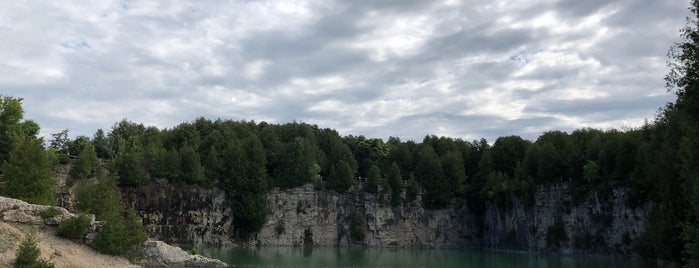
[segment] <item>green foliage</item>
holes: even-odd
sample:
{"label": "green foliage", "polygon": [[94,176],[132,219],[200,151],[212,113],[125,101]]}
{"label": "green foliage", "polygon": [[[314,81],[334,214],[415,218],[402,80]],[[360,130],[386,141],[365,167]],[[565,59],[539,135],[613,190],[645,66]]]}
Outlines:
{"label": "green foliage", "polygon": [[391,189],[391,204],[394,206],[401,204],[401,196],[403,189],[403,184],[402,177],[400,172],[400,168],[398,166],[396,162],[393,162],[386,175],[389,188]]}
{"label": "green foliage", "polygon": [[372,165],[370,169],[369,170],[368,177],[364,186],[364,190],[369,193],[377,194],[378,192],[378,188],[381,183],[381,176],[379,168],[376,165]]}
{"label": "green foliage", "polygon": [[34,121],[28,120],[22,121],[24,115],[24,111],[21,105],[23,99],[0,95],[0,165],[1,165],[10,158],[10,153],[16,145],[28,139],[34,139],[39,131],[39,126]]}
{"label": "green foliage", "polygon": [[420,192],[420,186],[416,179],[414,174],[410,172],[409,178],[407,182],[406,195],[406,201],[411,202],[415,201]]}
{"label": "green foliage", "polygon": [[554,222],[547,230],[546,240],[547,242],[547,246],[556,248],[561,247],[564,243],[568,241],[568,237],[562,220],[559,218],[554,221]]}
{"label": "green foliage", "polygon": [[52,218],[54,217],[62,214],[60,210],[59,210],[55,207],[51,207],[49,208],[44,210],[40,212],[39,211],[39,216],[43,218],[44,219],[48,218]]}
{"label": "green foliage", "polygon": [[78,211],[89,214],[94,214],[97,220],[106,220],[119,214],[121,210],[121,193],[114,179],[105,177],[99,177],[96,183],[87,182],[83,182],[77,186],[76,193],[76,202],[75,207]]}
{"label": "green foliage", "polygon": [[78,156],[78,158],[73,165],[69,173],[73,179],[85,179],[89,177],[93,174],[93,170],[96,168],[99,163],[94,147],[90,143],[86,143],[83,147]]}
{"label": "green foliage", "polygon": [[40,258],[40,252],[37,246],[37,241],[34,233],[28,235],[22,242],[17,252],[15,261],[13,263],[13,267],[20,268],[45,268],[54,267],[54,265]]}
{"label": "green foliage", "polygon": [[99,252],[114,255],[122,254],[145,241],[147,237],[145,230],[142,224],[141,219],[131,208],[122,213],[108,217],[102,231],[95,238],[91,245],[95,249]]}
{"label": "green foliage", "polygon": [[142,156],[139,152],[131,151],[129,152],[125,152],[119,155],[116,160],[116,169],[119,179],[120,184],[127,186],[136,186],[146,182],[147,178],[146,172],[144,168],[144,164]]}
{"label": "green foliage", "polygon": [[234,220],[234,227],[238,235],[245,238],[261,229],[265,222],[267,213],[267,183],[266,156],[262,145],[257,137],[252,135],[227,149],[227,159],[232,166],[229,170],[231,173],[227,176],[222,185],[232,203],[234,211],[237,211]]}
{"label": "green foliage", "polygon": [[453,196],[452,190],[448,180],[444,174],[441,163],[437,154],[432,147],[426,144],[423,144],[418,155],[418,161],[415,170],[415,174],[418,180],[419,179],[424,190],[423,198],[423,202],[426,208],[431,209],[436,209],[445,207],[450,201]]}
{"label": "green foliage", "polygon": [[349,190],[354,183],[354,175],[351,168],[347,162],[341,160],[337,165],[332,167],[327,181],[327,187],[338,192],[343,193]]}
{"label": "green foliage", "polygon": [[59,225],[57,231],[57,235],[70,239],[76,240],[80,240],[84,239],[90,225],[90,222],[87,216],[83,215],[79,215],[79,216],[63,220]]}
{"label": "green foliage", "polygon": [[56,182],[52,177],[51,169],[47,153],[43,147],[43,141],[39,139],[28,138],[16,145],[11,152],[8,160],[0,169],[3,174],[1,179],[4,184],[3,195],[14,198],[21,199],[30,203],[52,205],[55,201]]}
{"label": "green foliage", "polygon": [[180,149],[179,153],[181,161],[181,175],[183,180],[187,182],[194,183],[199,183],[204,181],[204,170],[202,166],[201,166],[199,154],[191,146],[185,145]]}

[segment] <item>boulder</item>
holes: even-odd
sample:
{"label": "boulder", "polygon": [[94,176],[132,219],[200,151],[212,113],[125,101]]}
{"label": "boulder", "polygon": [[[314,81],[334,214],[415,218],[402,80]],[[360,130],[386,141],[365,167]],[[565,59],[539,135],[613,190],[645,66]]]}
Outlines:
{"label": "boulder", "polygon": [[147,241],[143,243],[141,251],[144,259],[139,263],[143,266],[148,267],[225,267],[228,265],[219,260],[209,258],[199,255],[192,255],[178,247],[172,246],[160,241]]}

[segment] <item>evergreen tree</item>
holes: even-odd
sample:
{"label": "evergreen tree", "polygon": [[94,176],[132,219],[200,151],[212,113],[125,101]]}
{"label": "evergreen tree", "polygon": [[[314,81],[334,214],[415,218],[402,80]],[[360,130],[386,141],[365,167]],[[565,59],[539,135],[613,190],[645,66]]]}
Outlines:
{"label": "evergreen tree", "polygon": [[40,251],[37,246],[37,241],[35,236],[36,235],[32,233],[25,238],[22,242],[17,252],[15,262],[14,260],[13,266],[17,268],[50,268],[54,267],[54,265],[40,258]]}
{"label": "evergreen tree", "polygon": [[354,175],[351,168],[347,162],[340,160],[337,165],[332,167],[327,181],[327,187],[341,193],[343,193],[350,189],[354,182]]}
{"label": "evergreen tree", "polygon": [[423,197],[423,202],[426,208],[432,209],[443,208],[448,204],[452,197],[451,187],[444,174],[442,166],[436,153],[432,147],[427,144],[423,144],[418,155],[418,161],[415,170],[415,175],[421,182],[421,184],[425,191]]}
{"label": "evergreen tree", "polygon": [[1,179],[4,183],[3,194],[9,197],[20,199],[30,203],[50,205],[55,202],[56,181],[52,178],[51,169],[47,153],[44,149],[42,139],[27,138],[15,146],[11,152],[8,161],[1,168],[3,175]]}
{"label": "evergreen tree", "polygon": [[378,192],[378,188],[381,183],[381,176],[379,168],[375,165],[372,165],[369,170],[368,177],[365,184],[365,189],[364,189],[366,192],[375,194]]}
{"label": "evergreen tree", "polygon": [[96,168],[99,162],[97,155],[94,148],[91,144],[87,144],[81,151],[77,159],[71,168],[70,173],[71,177],[75,179],[85,179],[92,175],[93,169]]}
{"label": "evergreen tree", "polygon": [[185,181],[191,183],[198,183],[204,181],[204,170],[201,164],[199,154],[192,147],[185,144],[179,151],[181,167],[181,178]]}
{"label": "evergreen tree", "polygon": [[412,202],[416,200],[420,192],[420,186],[416,179],[414,174],[410,172],[409,178],[407,182],[406,195],[406,201]]}
{"label": "evergreen tree", "polygon": [[391,204],[395,206],[401,203],[401,197],[403,185],[401,176],[400,169],[396,162],[393,162],[386,175],[389,186],[391,190]]}

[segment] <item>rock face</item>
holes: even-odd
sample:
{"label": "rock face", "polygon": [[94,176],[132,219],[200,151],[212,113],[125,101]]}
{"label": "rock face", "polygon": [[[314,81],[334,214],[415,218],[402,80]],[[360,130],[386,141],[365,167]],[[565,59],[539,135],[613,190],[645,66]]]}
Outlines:
{"label": "rock face", "polygon": [[206,245],[226,246],[233,244],[232,227],[233,214],[230,206],[226,204],[225,193],[221,190],[213,188],[209,189],[196,186],[170,184],[163,180],[157,180],[137,188],[124,188],[123,191],[128,203],[138,211],[142,218],[149,237],[158,240],[163,240],[176,245],[183,245],[199,247]]}
{"label": "rock face", "polygon": [[[535,189],[534,206],[526,206],[516,198],[512,198],[512,207],[502,208],[491,203],[488,204],[484,218],[483,248],[509,249],[539,252],[548,251],[557,251],[569,253],[599,253],[607,255],[627,255],[631,252],[630,245],[645,229],[647,216],[652,207],[651,203],[634,209],[626,206],[626,190],[622,188],[613,189],[610,195],[605,197],[595,192],[588,193],[580,200],[573,201],[569,184],[540,185]],[[552,226],[558,221],[563,228],[563,239],[554,239],[555,235],[548,233],[557,231]]]}
{"label": "rock face", "polygon": [[[247,241],[236,241],[232,231],[234,212],[226,202],[224,191],[193,186],[177,186],[160,181],[134,189],[125,189],[126,196],[143,218],[150,237],[178,245],[191,246],[228,246],[234,244],[245,244],[255,246],[357,246],[380,247],[475,247],[543,252],[555,251],[574,253],[592,253],[626,255],[630,253],[630,245],[645,229],[647,217],[653,207],[649,203],[636,208],[626,206],[626,190],[618,187],[605,196],[592,192],[576,200],[572,198],[570,186],[566,183],[543,185],[535,187],[533,203],[526,204],[512,196],[508,206],[487,204],[484,214],[480,217],[471,212],[464,200],[456,200],[447,208],[439,210],[426,210],[420,204],[420,200],[408,205],[396,207],[381,204],[376,195],[364,193],[358,185],[343,195],[327,190],[315,190],[311,184],[291,189],[272,189],[268,195],[269,213],[265,224],[260,232]],[[557,241],[552,241],[557,227],[559,235]]]}
{"label": "rock face", "polygon": [[352,188],[348,194],[339,194],[333,191],[316,191],[311,184],[300,187],[286,190],[273,189],[268,196],[270,213],[267,221],[255,240],[250,242],[254,245],[273,246],[343,246],[360,245],[372,247],[457,247],[474,246],[476,242],[474,219],[465,206],[456,204],[441,210],[426,210],[417,202],[408,206],[395,207],[380,204],[375,195],[362,192],[360,186]]}
{"label": "rock face", "polygon": [[160,241],[147,241],[142,244],[141,252],[143,255],[143,260],[140,261],[140,264],[145,267],[225,267],[228,265],[219,260],[207,258],[200,255],[192,255],[178,247],[172,246]]}

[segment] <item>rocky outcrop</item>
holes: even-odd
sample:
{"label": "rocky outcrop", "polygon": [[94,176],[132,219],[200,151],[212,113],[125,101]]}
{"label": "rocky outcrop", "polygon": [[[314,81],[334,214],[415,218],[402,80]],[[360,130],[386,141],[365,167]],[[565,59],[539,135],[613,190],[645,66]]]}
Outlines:
{"label": "rocky outcrop", "polygon": [[219,260],[209,258],[199,255],[192,255],[178,247],[172,246],[160,241],[145,241],[142,246],[141,251],[143,258],[140,262],[141,265],[145,267],[225,267],[228,265]]}
{"label": "rocky outcrop", "polygon": [[[21,200],[0,196],[0,218],[6,222],[13,222],[26,224],[39,225],[43,224],[50,225],[57,225],[64,219],[76,217],[76,215],[61,207],[42,205],[30,204]],[[49,212],[46,210],[52,210]]]}
{"label": "rocky outcrop", "polygon": [[233,212],[231,208],[226,202],[225,193],[221,190],[214,188],[205,188],[197,186],[171,184],[164,180],[155,180],[149,184],[134,188],[123,188],[124,196],[129,204],[136,209],[143,219],[143,223],[150,238],[165,241],[172,244],[199,247],[207,245],[224,246],[233,244],[232,229]]}
{"label": "rocky outcrop", "polygon": [[[579,200],[573,200],[570,184],[565,183],[540,185],[535,189],[533,206],[526,206],[519,198],[511,197],[511,206],[504,208],[500,205],[488,204],[484,218],[483,248],[509,249],[539,252],[550,251],[558,251],[568,253],[599,253],[607,255],[629,255],[631,243],[645,230],[647,216],[653,205],[647,204],[633,209],[626,205],[627,190],[623,188],[613,189],[610,194],[604,196],[596,191],[591,191]],[[561,234],[556,237],[555,232]]]}
{"label": "rocky outcrop", "polygon": [[340,194],[329,190],[315,191],[312,184],[304,186],[286,190],[274,189],[268,195],[269,214],[267,222],[252,243],[253,245],[274,246],[347,246],[358,245],[374,247],[455,247],[474,246],[477,241],[475,234],[474,219],[466,207],[456,202],[448,208],[439,210],[426,210],[417,202],[407,206],[392,207],[379,201],[376,195],[366,193],[361,190],[361,186],[354,187],[348,194]]}

